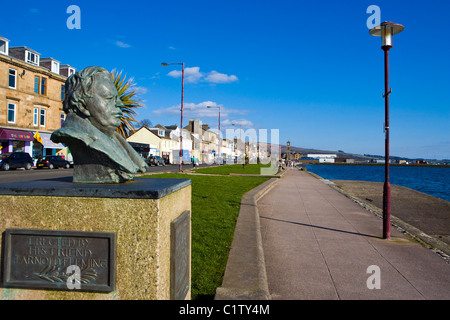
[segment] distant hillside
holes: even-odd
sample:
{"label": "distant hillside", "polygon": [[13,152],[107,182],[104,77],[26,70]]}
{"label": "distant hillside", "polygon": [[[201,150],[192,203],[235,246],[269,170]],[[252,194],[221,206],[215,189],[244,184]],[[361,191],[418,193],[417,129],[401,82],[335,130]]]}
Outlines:
{"label": "distant hillside", "polygon": [[[291,152],[301,154],[305,156],[308,154],[336,154],[340,158],[346,158],[364,161],[365,160],[375,159],[379,159],[384,160],[384,155],[376,155],[366,154],[362,155],[358,154],[347,153],[341,150],[336,151],[330,150],[323,150],[308,148],[303,148],[299,147],[291,146]],[[406,160],[410,161],[423,160],[429,161],[431,163],[447,163],[450,161],[447,159],[438,160],[434,159],[412,158],[393,156],[391,154],[390,159],[393,160]],[[270,144],[263,143],[259,143],[262,148],[266,147],[269,152],[270,150]],[[287,152],[287,145],[282,145],[280,146],[282,154]]]}
{"label": "distant hillside", "polygon": [[[348,158],[358,160],[381,159],[383,160],[386,157],[383,155],[375,155],[367,154],[361,155],[357,154],[347,153],[341,150],[335,151],[306,148],[295,147],[291,146],[291,152],[298,153],[303,155],[310,154],[336,154],[340,158]],[[439,160],[433,159],[415,158],[411,158],[395,156],[391,155],[390,158],[392,160],[406,160],[410,161],[423,160],[430,161],[431,163],[438,162],[447,162],[450,160],[446,159]],[[283,145],[281,147],[281,153],[286,153],[287,146]]]}
{"label": "distant hillside", "polygon": [[[335,154],[340,158],[349,158],[357,160],[365,160],[373,158],[374,157],[368,157],[368,156],[346,153],[340,150],[336,151],[325,150],[321,150],[309,148],[304,148],[291,146],[291,152],[301,154],[305,156],[308,154]],[[266,148],[266,150],[270,151],[270,144],[263,143],[259,143],[260,147],[262,148]],[[281,148],[281,152],[282,154],[287,152],[287,146],[285,145],[281,145],[280,148]]]}
{"label": "distant hillside", "polygon": [[[344,152],[345,151],[340,150],[336,151],[330,150],[321,150],[309,148],[305,148],[295,147],[291,146],[291,152],[298,153],[303,155],[312,154],[335,154],[340,158],[349,158],[357,160],[365,160],[374,157],[370,157],[362,155],[358,155]],[[283,145],[281,147],[281,153],[286,153],[287,151],[287,146]]]}

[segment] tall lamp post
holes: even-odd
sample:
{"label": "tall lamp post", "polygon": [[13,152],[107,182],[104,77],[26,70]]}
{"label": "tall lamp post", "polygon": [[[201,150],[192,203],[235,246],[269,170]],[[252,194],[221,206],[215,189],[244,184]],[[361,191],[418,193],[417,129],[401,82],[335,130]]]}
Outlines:
{"label": "tall lamp post", "polygon": [[[242,144],[242,124],[239,124],[240,129],[240,138],[239,138]],[[245,168],[245,159],[246,155],[245,146],[245,142],[244,144],[244,155],[243,168]],[[232,126],[237,126],[238,124],[232,123]]]}
{"label": "tall lamp post", "polygon": [[385,179],[383,191],[383,239],[390,239],[391,201],[391,187],[389,181],[389,106],[389,97],[391,90],[389,87],[389,51],[393,46],[393,35],[400,33],[404,30],[404,26],[402,25],[391,22],[384,22],[377,26],[371,29],[369,33],[374,36],[381,37],[382,43],[381,47],[384,52],[385,85],[385,91],[383,95],[385,102],[385,123],[384,127],[385,133]]}
{"label": "tall lamp post", "polygon": [[180,173],[182,170],[182,164],[183,156],[182,151],[183,146],[182,142],[183,138],[182,133],[183,135],[183,110],[184,90],[184,74],[185,66],[184,62],[182,63],[161,63],[161,66],[178,65],[182,65],[182,82],[181,101],[181,119],[180,138],[180,150],[179,154],[180,158],[179,169]]}
{"label": "tall lamp post", "polygon": [[221,165],[222,156],[221,151],[222,144],[221,135],[221,130],[220,132],[221,127],[220,126],[221,110],[220,106],[207,106],[207,108],[218,108],[219,110],[218,131],[219,129],[219,156],[218,161],[219,159],[219,165]]}

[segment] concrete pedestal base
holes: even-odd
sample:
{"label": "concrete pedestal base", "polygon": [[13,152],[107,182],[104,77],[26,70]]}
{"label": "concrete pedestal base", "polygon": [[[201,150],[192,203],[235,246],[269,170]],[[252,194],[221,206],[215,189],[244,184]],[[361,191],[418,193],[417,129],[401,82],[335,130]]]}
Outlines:
{"label": "concrete pedestal base", "polygon": [[[116,271],[115,290],[109,293],[85,292],[75,289],[71,291],[7,288],[3,284],[4,274],[0,283],[0,299],[113,299],[132,300],[141,299],[162,300],[174,298],[190,299],[190,214],[187,222],[183,223],[186,229],[181,235],[188,235],[187,239],[176,239],[173,222],[191,210],[191,189],[190,180],[172,179],[154,179],[138,178],[131,183],[108,185],[77,184],[67,180],[46,180],[21,183],[0,184],[0,231],[4,236],[4,230],[12,228],[48,230],[59,230],[95,232],[111,232],[116,234]],[[174,282],[177,276],[174,272],[179,268],[174,248],[177,243],[181,243],[189,253],[187,279],[187,286],[176,295]],[[5,244],[2,243],[2,253],[1,270],[4,269]]]}

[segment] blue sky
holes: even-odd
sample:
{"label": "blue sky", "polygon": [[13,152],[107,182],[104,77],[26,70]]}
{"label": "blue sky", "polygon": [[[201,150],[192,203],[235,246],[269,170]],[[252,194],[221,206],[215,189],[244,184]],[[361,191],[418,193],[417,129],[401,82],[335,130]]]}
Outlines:
{"label": "blue sky", "polygon": [[[91,65],[120,70],[132,77],[141,91],[146,107],[139,110],[139,119],[149,119],[154,124],[180,124],[181,79],[178,74],[181,69],[177,66],[162,67],[160,62],[182,62],[186,63],[184,124],[195,117],[216,127],[218,120],[218,109],[205,109],[207,105],[222,106],[222,128],[230,127],[231,123],[242,124],[244,128],[279,129],[281,145],[289,140],[293,146],[363,154],[384,154],[384,100],[382,96],[384,89],[383,53],[380,39],[369,35],[367,21],[371,14],[366,12],[369,5],[377,5],[381,11],[381,21],[391,21],[405,25],[405,31],[394,37],[394,46],[390,53],[390,151],[395,156],[450,159],[450,24],[449,20],[450,4],[449,0],[411,1],[391,0],[291,1],[209,0],[169,1],[75,1],[41,2],[22,0],[19,4],[9,1],[1,5],[3,14],[0,20],[0,34],[10,40],[10,46],[27,46],[41,53],[41,57],[52,57],[79,70]],[[81,10],[81,29],[68,29],[66,22],[71,15],[66,12],[69,5],[77,5]]]}

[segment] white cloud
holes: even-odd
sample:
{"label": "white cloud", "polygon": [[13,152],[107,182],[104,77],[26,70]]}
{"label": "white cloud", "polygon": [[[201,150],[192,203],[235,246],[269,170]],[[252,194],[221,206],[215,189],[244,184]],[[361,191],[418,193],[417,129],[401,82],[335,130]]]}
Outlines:
{"label": "white cloud", "polygon": [[[183,113],[185,117],[198,119],[207,118],[213,118],[218,119],[219,112],[219,108],[206,108],[209,106],[216,107],[220,107],[222,121],[231,114],[236,114],[243,115],[247,113],[247,110],[231,109],[227,108],[212,101],[205,101],[197,104],[193,103],[183,103]],[[154,111],[154,115],[180,115],[181,109],[181,104],[165,108],[161,108]]]}
{"label": "white cloud", "polygon": [[221,122],[221,128],[222,132],[225,136],[226,139],[242,138],[244,140],[257,141],[257,132],[255,128],[253,123],[249,120],[241,118],[242,119],[232,120],[227,119]]}
{"label": "white cloud", "polygon": [[131,47],[131,45],[123,42],[121,41],[117,41],[115,42],[116,46],[123,48],[127,48]]}
{"label": "white cloud", "polygon": [[239,79],[234,75],[229,75],[221,73],[218,72],[213,70],[214,71],[209,72],[206,78],[205,77],[205,81],[215,83],[228,83],[237,81]]}
{"label": "white cloud", "polygon": [[228,120],[223,121],[224,126],[231,127],[238,129],[241,127],[243,128],[241,129],[248,128],[252,128],[254,124],[249,120],[245,119],[230,120],[226,119]]}
{"label": "white cloud", "polygon": [[[218,124],[219,108],[206,108],[209,106],[216,107],[220,107],[221,115],[221,121],[220,123],[222,134],[226,135],[226,129],[232,129],[232,131],[236,136],[240,135],[239,129],[242,128],[242,134],[246,134],[249,129],[254,130],[254,124],[250,120],[242,118],[231,120],[229,119],[234,115],[244,115],[248,113],[248,110],[231,109],[227,108],[222,105],[212,101],[204,101],[198,104],[194,103],[184,103],[183,116],[184,120],[183,127],[188,124],[190,119],[199,119],[204,124],[208,123],[211,131],[218,132]],[[152,117],[174,117],[178,119],[181,114],[180,104],[165,108],[160,108],[152,112]]]}
{"label": "white cloud", "polygon": [[[204,74],[201,72],[199,67],[188,67],[186,68],[185,69],[185,81],[191,83],[195,83],[199,81],[203,76],[204,78]],[[176,70],[174,70],[170,72],[169,71],[168,75],[175,78],[180,78],[182,75],[182,71]]]}
{"label": "white cloud", "polygon": [[[229,75],[222,73],[220,73],[214,70],[206,74],[200,71],[200,67],[189,67],[185,69],[185,81],[189,83],[196,83],[200,81],[212,83],[229,83],[237,81],[239,79],[234,75]],[[182,75],[182,71],[178,70],[173,70],[168,73],[169,76],[176,78],[180,78]]]}

